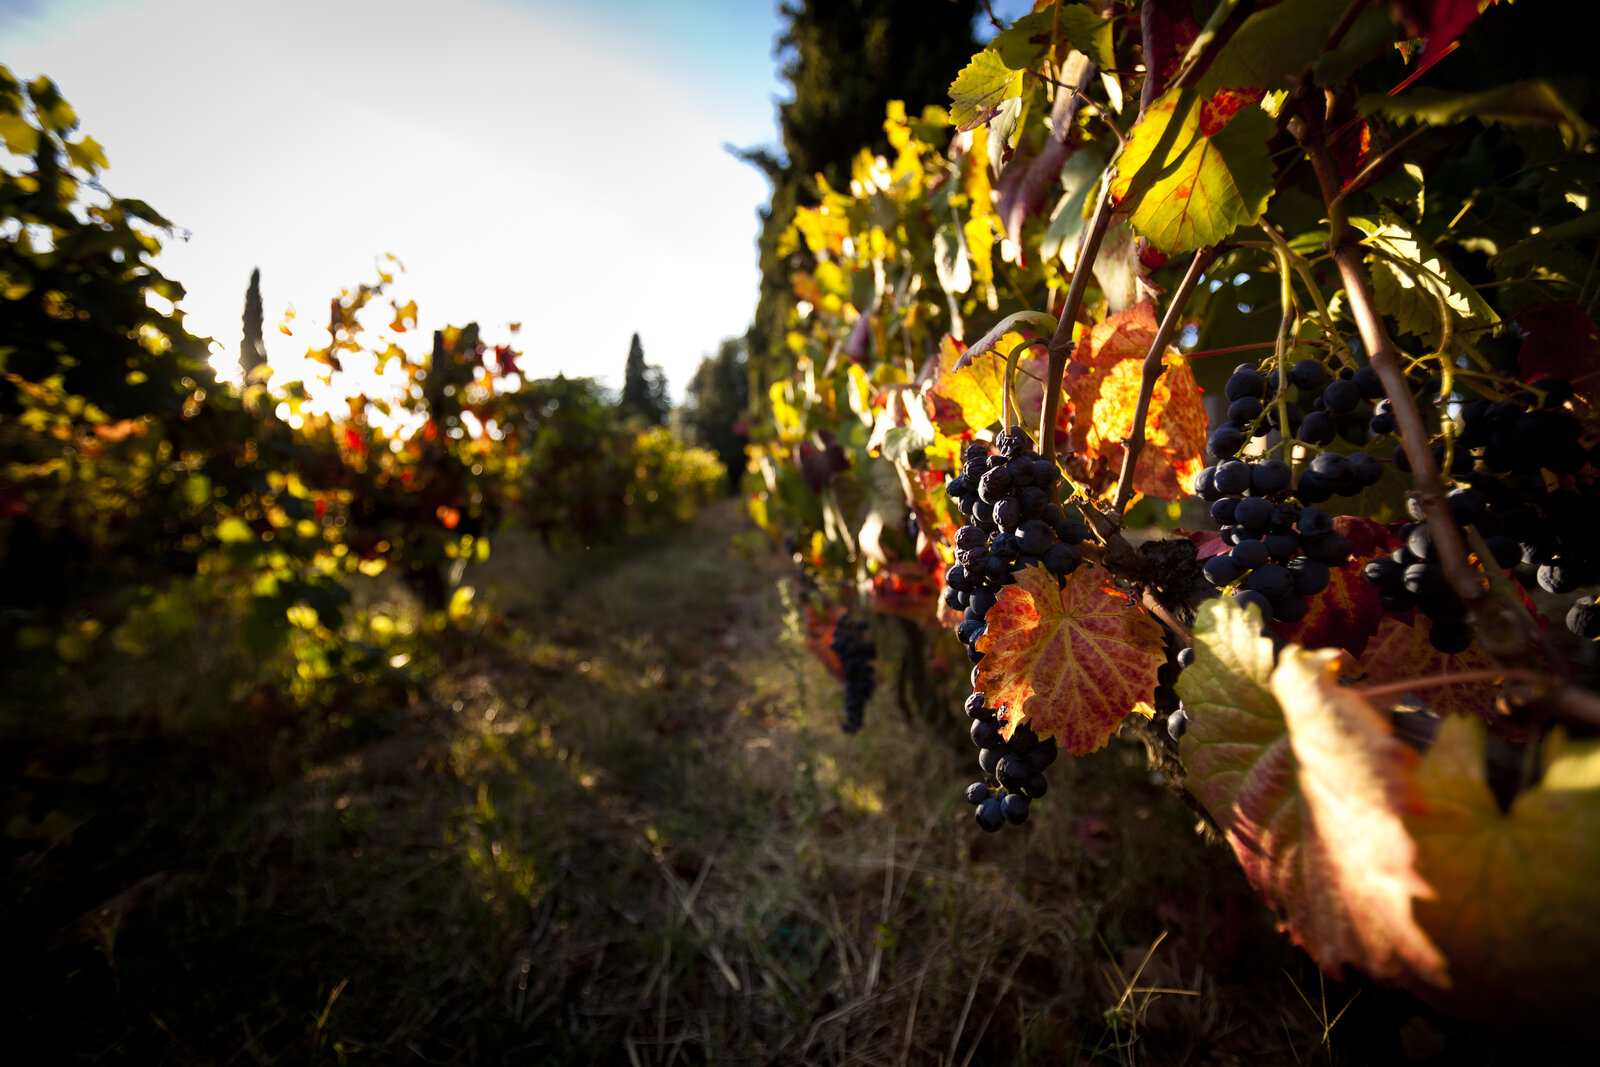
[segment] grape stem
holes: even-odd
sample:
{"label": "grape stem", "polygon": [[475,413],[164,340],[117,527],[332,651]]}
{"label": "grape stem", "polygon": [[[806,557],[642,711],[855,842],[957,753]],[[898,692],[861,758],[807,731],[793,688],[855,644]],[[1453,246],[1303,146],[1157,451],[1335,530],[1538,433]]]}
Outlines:
{"label": "grape stem", "polygon": [[1165,368],[1164,359],[1167,348],[1200,277],[1217,255],[1215,248],[1204,248],[1197,251],[1182,281],[1174,293],[1164,316],[1153,338],[1142,368],[1142,378],[1129,437],[1124,442],[1125,454],[1111,516],[1120,524],[1133,490],[1132,484],[1138,458],[1144,446],[1146,423],[1155,385]]}
{"label": "grape stem", "polygon": [[1487,591],[1480,573],[1470,564],[1461,530],[1448,507],[1446,489],[1429,446],[1429,436],[1400,365],[1400,357],[1376,307],[1374,295],[1362,266],[1361,246],[1353,237],[1344,204],[1339,201],[1340,182],[1322,137],[1302,116],[1294,117],[1288,127],[1309,157],[1327,208],[1330,227],[1329,246],[1348,295],[1350,308],[1370,360],[1392,405],[1401,444],[1410,462],[1417,503],[1428,524],[1439,563],[1452,589],[1459,595],[1485,649],[1501,663],[1528,657],[1533,642],[1517,613]]}

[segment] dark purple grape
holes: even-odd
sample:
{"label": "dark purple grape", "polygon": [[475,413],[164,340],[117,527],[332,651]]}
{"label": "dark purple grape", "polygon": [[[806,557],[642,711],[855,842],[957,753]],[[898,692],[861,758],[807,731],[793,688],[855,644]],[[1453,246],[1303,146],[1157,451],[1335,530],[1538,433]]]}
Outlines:
{"label": "dark purple grape", "polygon": [[1261,593],[1270,600],[1275,601],[1281,600],[1294,592],[1294,581],[1287,569],[1278,564],[1267,562],[1253,569],[1245,581],[1246,586]]}
{"label": "dark purple grape", "polygon": [[1019,825],[1027,821],[1029,810],[1029,798],[1017,792],[1013,792],[1006,795],[1001,801],[1002,811],[1006,820],[1014,825]]}
{"label": "dark purple grape", "polygon": [[1239,495],[1244,493],[1251,485],[1251,473],[1249,465],[1236,459],[1220,462],[1215,469],[1214,483],[1217,492],[1222,495]]}
{"label": "dark purple grape", "polygon": [[1231,425],[1224,425],[1213,432],[1208,438],[1206,449],[1208,454],[1220,460],[1233,456],[1243,447],[1244,441],[1243,436],[1237,428]]}
{"label": "dark purple grape", "polygon": [[1295,364],[1289,371],[1289,379],[1292,384],[1308,391],[1314,391],[1323,387],[1329,380],[1328,371],[1322,363],[1314,359],[1303,359]]}
{"label": "dark purple grape", "polygon": [[1235,522],[1251,530],[1262,530],[1270,524],[1275,510],[1275,505],[1264,497],[1250,497],[1239,502],[1235,510]]}
{"label": "dark purple grape", "polygon": [[1236,522],[1236,510],[1241,501],[1234,497],[1225,497],[1212,503],[1210,513],[1212,520],[1220,525],[1230,525]]}
{"label": "dark purple grape", "polygon": [[1226,384],[1225,393],[1230,403],[1246,396],[1261,397],[1265,390],[1265,383],[1258,369],[1251,364],[1241,364],[1235,370]]}
{"label": "dark purple grape", "polygon": [[1254,464],[1251,469],[1251,484],[1255,491],[1264,495],[1269,495],[1281,492],[1289,487],[1292,476],[1291,468],[1282,459],[1272,458]]}
{"label": "dark purple grape", "polygon": [[1357,387],[1363,399],[1372,400],[1377,400],[1384,396],[1384,390],[1378,374],[1374,368],[1369,365],[1356,370],[1351,380]]}
{"label": "dark purple grape", "polygon": [[1331,571],[1327,564],[1310,558],[1300,558],[1291,561],[1287,567],[1288,571],[1292,578],[1295,592],[1305,596],[1310,596],[1321,592],[1327,587],[1331,579]]}
{"label": "dark purple grape", "polygon": [[1264,410],[1263,402],[1259,398],[1251,396],[1246,396],[1232,402],[1227,410],[1227,419],[1230,424],[1240,429],[1247,427],[1256,421]]}
{"label": "dark purple grape", "polygon": [[1211,584],[1220,588],[1238,580],[1242,573],[1241,569],[1229,554],[1214,556],[1207,560],[1203,566],[1203,572],[1206,578]]}
{"label": "dark purple grape", "polygon": [[1259,591],[1242,587],[1233,594],[1234,600],[1242,606],[1255,604],[1261,615],[1263,623],[1268,623],[1273,619],[1271,601]]}
{"label": "dark purple grape", "polygon": [[1175,743],[1179,741],[1186,731],[1188,718],[1186,709],[1181,706],[1170,714],[1167,721],[1167,728],[1169,735]]}
{"label": "dark purple grape", "polygon": [[975,816],[978,824],[985,832],[996,832],[1005,824],[1005,816],[1002,801],[991,796],[977,806]]}
{"label": "dark purple grape", "polygon": [[1298,594],[1291,594],[1287,596],[1273,601],[1274,618],[1278,621],[1286,623],[1293,623],[1301,621],[1309,611],[1309,606],[1305,597]]}
{"label": "dark purple grape", "polygon": [[1332,415],[1325,411],[1314,411],[1305,417],[1299,428],[1297,435],[1300,440],[1306,443],[1316,445],[1325,445],[1333,440],[1337,432],[1337,424]]}
{"label": "dark purple grape", "polygon": [[1295,522],[1296,529],[1305,538],[1317,537],[1332,533],[1334,529],[1332,516],[1321,509],[1313,507],[1305,507],[1299,513]]}
{"label": "dark purple grape", "polygon": [[1361,400],[1360,388],[1352,381],[1341,380],[1330,383],[1321,395],[1327,410],[1334,414],[1346,414],[1354,410]]}
{"label": "dark purple grape", "polygon": [[1254,570],[1268,563],[1270,553],[1263,541],[1255,540],[1243,540],[1234,546],[1228,556],[1241,573]]}
{"label": "dark purple grape", "polygon": [[981,804],[990,797],[991,789],[985,782],[974,782],[967,787],[964,795],[968,803],[975,805]]}

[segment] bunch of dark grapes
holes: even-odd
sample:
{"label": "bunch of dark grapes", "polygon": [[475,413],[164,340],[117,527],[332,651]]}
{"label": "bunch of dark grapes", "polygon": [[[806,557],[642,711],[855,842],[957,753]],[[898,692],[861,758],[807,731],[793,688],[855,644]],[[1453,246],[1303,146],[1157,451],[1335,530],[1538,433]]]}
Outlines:
{"label": "bunch of dark grapes", "polygon": [[[1383,473],[1381,461],[1363,451],[1348,455],[1327,451],[1314,457],[1295,482],[1293,468],[1279,457],[1240,455],[1250,439],[1264,437],[1280,423],[1276,372],[1265,376],[1252,364],[1240,364],[1227,382],[1228,420],[1208,437],[1207,450],[1216,463],[1199,473],[1196,494],[1208,503],[1229,551],[1210,558],[1203,567],[1207,580],[1220,589],[1231,589],[1236,600],[1257,605],[1265,621],[1297,622],[1306,616],[1309,598],[1327,588],[1332,570],[1349,560],[1350,542],[1334,529],[1331,515],[1314,505],[1337,495],[1354,496],[1376,483]],[[1305,445],[1320,446],[1331,442],[1339,428],[1335,417],[1348,415],[1382,390],[1369,366],[1334,379],[1320,362],[1308,358],[1294,365],[1287,378],[1313,406],[1308,414],[1298,402],[1284,401],[1290,436]]]}
{"label": "bunch of dark grapes", "polygon": [[831,638],[830,647],[841,663],[845,678],[843,732],[853,734],[861,729],[865,707],[875,688],[876,679],[875,666],[876,646],[866,635],[867,624],[865,620],[853,620],[847,616],[839,621]]}
{"label": "bunch of dark grapes", "polygon": [[[1568,478],[1588,466],[1600,468],[1600,449],[1585,449],[1579,442],[1582,430],[1579,420],[1563,407],[1573,394],[1569,382],[1548,378],[1534,382],[1516,398],[1496,401],[1481,398],[1459,405],[1454,420],[1459,430],[1449,448],[1440,442],[1431,449],[1442,472],[1455,483],[1446,498],[1453,517],[1463,530],[1475,529],[1498,567],[1518,570],[1550,594],[1566,594],[1600,579],[1600,548],[1592,536],[1593,516],[1600,512],[1595,485]],[[1378,587],[1384,608],[1397,612],[1416,608],[1432,619],[1431,641],[1446,654],[1464,651],[1472,639],[1461,600],[1450,586],[1436,557],[1430,527],[1420,520],[1401,528],[1403,543],[1389,558],[1374,560],[1363,569],[1364,577]],[[1593,638],[1600,630],[1578,602],[1568,613],[1568,628],[1578,636]],[[1449,417],[1434,378],[1423,385],[1423,400],[1434,400],[1441,422]],[[1392,416],[1381,410],[1370,423],[1373,433],[1390,433],[1394,428]],[[1410,470],[1404,451],[1396,449],[1395,466]]]}
{"label": "bunch of dark grapes", "polygon": [[[997,437],[995,452],[982,442],[969,444],[963,454],[963,470],[946,485],[951,501],[968,520],[956,534],[956,562],[947,570],[945,603],[964,614],[957,633],[974,665],[982,660],[975,641],[986,632],[987,618],[1001,588],[1016,581],[1016,572],[1027,566],[1042,565],[1061,582],[1083,561],[1078,548],[1089,532],[1080,517],[1068,516],[1054,500],[1052,491],[1060,476],[1056,466],[1033,451],[1021,427],[1013,427]],[[1040,740],[1024,722],[1008,743],[1000,740],[1000,712],[986,706],[981,693],[975,691],[966,704],[986,780],[969,786],[966,798],[977,807],[977,822],[987,830],[997,830],[1007,822],[1020,823],[1026,820],[1029,800],[1044,794],[1043,770],[1055,757],[1054,741]]]}

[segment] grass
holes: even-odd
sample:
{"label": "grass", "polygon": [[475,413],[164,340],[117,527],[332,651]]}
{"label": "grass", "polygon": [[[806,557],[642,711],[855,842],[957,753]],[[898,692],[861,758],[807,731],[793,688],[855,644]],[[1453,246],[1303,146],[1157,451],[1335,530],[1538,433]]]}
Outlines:
{"label": "grass", "polygon": [[1198,839],[1186,811],[1151,780],[1141,747],[1121,740],[1091,759],[1060,761],[1028,827],[984,836],[958,796],[974,767],[952,678],[949,721],[937,731],[903,717],[881,690],[854,739],[837,730],[839,687],[787,634],[776,565],[730,551],[731,511],[722,507],[660,544],[557,558],[507,536],[474,581],[487,605],[474,636],[435,650],[439,667],[374,740],[305,745],[291,723],[244,704],[206,731],[111,719],[88,703],[47,725],[10,709],[3,762],[33,811],[77,811],[70,837],[10,841],[2,896],[6,950],[0,1017],[18,1063],[1097,1064],[1495,1062],[1481,1032],[1441,1022],[1408,998],[1322,977],[1273,930],[1225,850]]}

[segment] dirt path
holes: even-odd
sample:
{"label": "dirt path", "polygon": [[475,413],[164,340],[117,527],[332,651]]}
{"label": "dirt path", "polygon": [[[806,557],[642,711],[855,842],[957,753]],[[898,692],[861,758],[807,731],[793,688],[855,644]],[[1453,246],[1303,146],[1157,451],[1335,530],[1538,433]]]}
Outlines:
{"label": "dirt path", "polygon": [[[549,558],[527,546],[503,548],[475,580],[496,616],[464,657],[436,677],[392,734],[334,760],[301,768],[264,794],[217,793],[213,837],[176,850],[127,840],[119,883],[90,887],[101,904],[30,942],[39,954],[7,982],[17,1032],[45,1042],[49,1062],[808,1063],[1267,1063],[1387,1061],[1402,1028],[1442,1056],[1452,1044],[1428,1019],[1371,994],[1323,1049],[1317,975],[1273,933],[1225,853],[1194,838],[1181,807],[1150,782],[1141,751],[1129,744],[1052,769],[1051,793],[1022,831],[982,836],[957,794],[973,772],[958,708],[941,731],[907,723],[881,692],[855,739],[837,731],[839,686],[786,636],[776,561],[733,552],[731,503],[677,536],[631,554]],[[1354,991],[1328,988],[1330,1017]]]}

